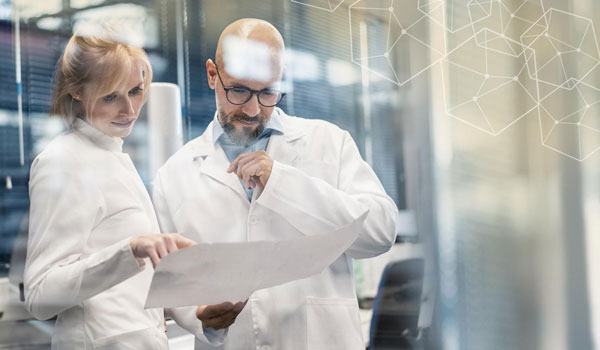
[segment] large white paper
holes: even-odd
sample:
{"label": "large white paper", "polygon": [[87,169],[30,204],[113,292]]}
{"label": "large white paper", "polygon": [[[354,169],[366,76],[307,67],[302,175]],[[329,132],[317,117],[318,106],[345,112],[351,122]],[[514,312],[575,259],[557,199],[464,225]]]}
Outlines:
{"label": "large white paper", "polygon": [[321,272],[343,254],[356,239],[366,216],[366,213],[348,225],[331,232],[310,235],[284,241],[264,241],[229,243],[197,244],[168,255],[160,261],[156,268],[146,302],[145,308],[190,306],[197,305],[210,305],[228,301],[233,303],[247,300],[254,291],[309,277]]}

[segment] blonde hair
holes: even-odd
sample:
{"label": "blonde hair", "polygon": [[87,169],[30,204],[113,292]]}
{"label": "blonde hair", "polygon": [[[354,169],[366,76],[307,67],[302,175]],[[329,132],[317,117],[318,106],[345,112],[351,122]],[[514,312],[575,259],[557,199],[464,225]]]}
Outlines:
{"label": "blonde hair", "polygon": [[[79,35],[75,34],[70,39],[62,55],[57,64],[54,78],[55,82],[50,111],[50,115],[60,115],[68,128],[72,128],[75,118],[81,116],[90,119],[92,110],[97,99],[114,91],[123,80],[127,76],[136,68],[141,68],[144,79],[144,100],[147,96],[147,90],[152,80],[152,69],[148,57],[142,48],[105,38]],[[84,85],[94,81],[87,97],[88,102],[86,106],[76,97],[83,92]]]}

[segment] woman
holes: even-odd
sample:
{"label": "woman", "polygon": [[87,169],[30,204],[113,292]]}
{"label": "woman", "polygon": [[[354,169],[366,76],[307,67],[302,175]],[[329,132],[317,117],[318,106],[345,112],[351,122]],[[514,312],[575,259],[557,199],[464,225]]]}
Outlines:
{"label": "woman", "polygon": [[[37,319],[47,319],[58,314],[51,349],[168,349],[163,309],[144,310],[144,303],[154,270],[144,265],[144,259],[149,258],[154,266],[166,255],[195,243],[177,234],[161,234],[149,196],[129,156],[122,152],[122,138],[129,135],[143,105],[152,77],[152,69],[143,49],[106,39],[73,35],[57,65],[51,114],[61,115],[69,130],[55,138],[33,162],[30,177],[30,226],[25,278],[26,306]],[[187,328],[199,336],[203,334],[202,323],[194,317],[197,310],[194,306],[186,311]]]}

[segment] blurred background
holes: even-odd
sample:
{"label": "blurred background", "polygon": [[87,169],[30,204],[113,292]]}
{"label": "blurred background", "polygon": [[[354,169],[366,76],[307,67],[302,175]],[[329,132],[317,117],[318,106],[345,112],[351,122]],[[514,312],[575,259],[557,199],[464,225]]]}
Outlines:
{"label": "blurred background", "polygon": [[[349,131],[399,209],[397,245],[382,257],[355,262],[356,287],[361,307],[366,343],[375,349],[566,349],[583,350],[600,348],[600,153],[600,54],[596,32],[600,34],[600,2],[594,0],[168,0],[128,1],[108,0],[0,0],[0,349],[47,349],[53,322],[33,322],[20,303],[28,208],[29,165],[45,144],[64,129],[61,120],[48,117],[54,67],[69,37],[77,30],[112,19],[128,28],[128,35],[148,51],[156,82],[170,82],[180,86],[184,143],[200,135],[214,116],[214,94],[206,82],[205,61],[213,57],[218,37],[227,24],[244,17],[262,18],[276,25],[287,45],[287,67],[283,82],[287,95],[281,107],[290,115],[327,120]],[[124,145],[149,189],[152,180],[147,119],[145,110]],[[391,268],[400,262],[425,264]],[[388,275],[397,270],[396,283]]]}

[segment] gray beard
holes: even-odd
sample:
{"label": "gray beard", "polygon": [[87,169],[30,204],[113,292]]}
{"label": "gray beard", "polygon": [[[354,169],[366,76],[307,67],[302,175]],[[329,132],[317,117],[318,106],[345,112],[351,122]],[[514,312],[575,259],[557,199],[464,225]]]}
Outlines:
{"label": "gray beard", "polygon": [[219,120],[222,126],[224,133],[229,137],[230,141],[239,146],[245,146],[257,140],[264,130],[266,126],[262,122],[258,124],[256,128],[252,130],[248,127],[243,127],[241,132],[236,131],[235,127],[231,122],[237,118],[234,118],[230,121],[226,121],[226,116],[219,111]]}
{"label": "gray beard", "polygon": [[249,130],[250,128],[244,127],[241,132],[237,132],[232,124],[228,123],[223,126],[224,132],[233,143],[239,146],[245,146],[257,140],[264,130],[264,126],[260,124],[253,130]]}

